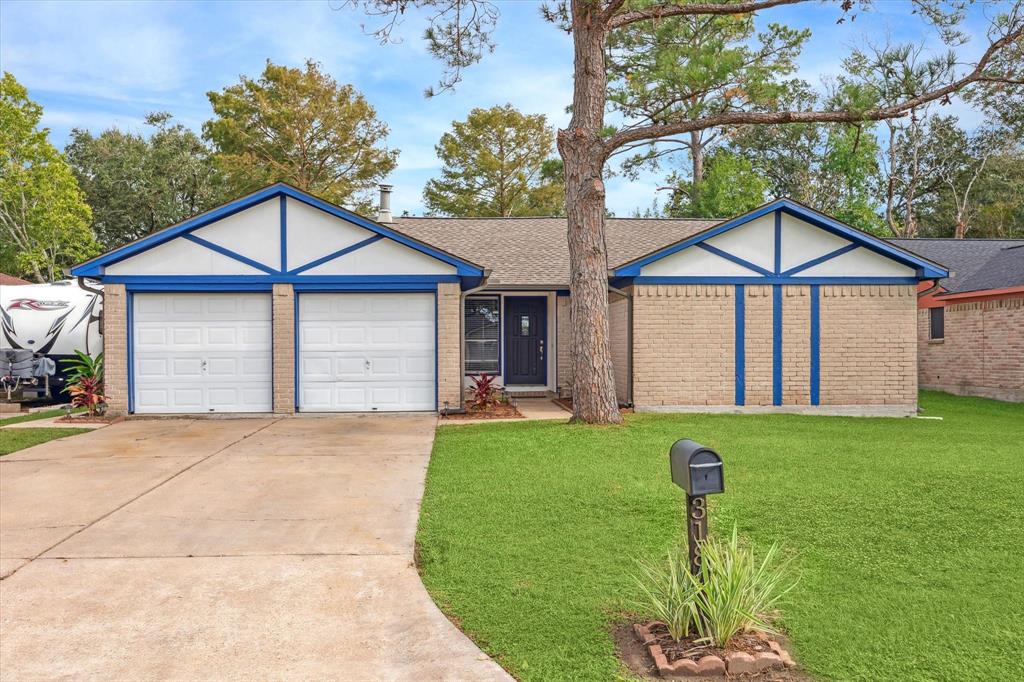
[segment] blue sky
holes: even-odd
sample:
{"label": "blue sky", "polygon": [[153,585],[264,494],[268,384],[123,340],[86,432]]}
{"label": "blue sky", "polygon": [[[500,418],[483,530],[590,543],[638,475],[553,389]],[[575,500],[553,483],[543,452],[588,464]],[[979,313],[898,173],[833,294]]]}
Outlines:
{"label": "blue sky", "polygon": [[[236,83],[240,74],[258,75],[266,59],[295,66],[312,57],[340,82],[350,82],[363,92],[391,128],[388,145],[401,150],[398,167],[390,179],[395,185],[394,209],[422,213],[422,185],[439,170],[433,146],[454,120],[464,118],[470,109],[509,102],[527,113],[544,113],[556,127],[568,123],[565,107],[571,100],[572,45],[569,36],[541,20],[534,0],[498,1],[501,13],[495,53],[468,71],[456,91],[425,100],[422,89],[436,81],[441,68],[424,49],[422,16],[409,16],[396,32],[397,43],[382,46],[362,29],[375,27],[374,19],[343,7],[340,0],[285,3],[271,2],[29,2],[0,0],[0,68],[12,72],[45,108],[44,122],[51,130],[52,142],[62,148],[74,126],[97,131],[113,126],[144,132],[143,117],[150,111],[167,110],[179,121],[198,130],[211,113],[205,93]],[[837,26],[840,9],[829,3],[770,10],[757,19],[762,26],[771,21],[812,29],[813,35],[800,60],[800,75],[816,85],[839,72],[844,54],[865,40],[924,41],[937,48],[937,40],[903,0],[876,0],[872,11]],[[635,181],[615,177],[608,184],[608,207],[620,216],[651,205],[661,175],[648,174]],[[976,38],[959,52],[965,62],[975,57],[984,45],[985,10],[976,9],[966,25]],[[956,102],[952,108],[968,126],[978,122],[978,114]]]}

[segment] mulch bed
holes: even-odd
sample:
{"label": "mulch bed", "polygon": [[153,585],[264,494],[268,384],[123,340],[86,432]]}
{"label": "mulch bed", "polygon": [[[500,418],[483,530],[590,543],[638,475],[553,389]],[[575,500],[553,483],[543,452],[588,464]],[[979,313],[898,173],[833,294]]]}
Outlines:
{"label": "mulch bed", "polygon": [[618,623],[612,632],[620,661],[641,679],[676,679],[713,681],[736,677],[763,682],[807,682],[813,679],[796,669],[782,639],[753,634],[737,635],[722,649],[693,642],[693,638],[675,643],[664,624],[657,622],[636,625],[628,623]]}
{"label": "mulch bed", "polygon": [[90,424],[111,424],[124,420],[124,416],[116,417],[111,417],[99,416],[91,417],[85,414],[75,414],[58,418],[54,423],[79,424],[85,423]]}
{"label": "mulch bed", "polygon": [[465,413],[455,413],[447,415],[442,415],[442,419],[452,420],[483,419],[493,419],[524,418],[522,414],[512,405],[505,403],[501,403],[491,408],[479,410],[468,408]]}
{"label": "mulch bed", "polygon": [[[552,401],[560,406],[570,412],[572,412],[572,397],[567,398],[556,398]],[[634,409],[629,407],[620,407],[618,411],[622,414],[630,414],[634,412]]]}

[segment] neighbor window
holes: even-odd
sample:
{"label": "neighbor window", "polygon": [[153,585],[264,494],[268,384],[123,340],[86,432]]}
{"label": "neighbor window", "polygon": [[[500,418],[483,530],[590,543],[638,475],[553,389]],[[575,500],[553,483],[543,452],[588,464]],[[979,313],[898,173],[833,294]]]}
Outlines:
{"label": "neighbor window", "polygon": [[465,337],[466,351],[465,370],[467,374],[478,374],[483,373],[498,374],[500,365],[500,297],[468,297],[465,306]]}
{"label": "neighbor window", "polygon": [[929,308],[929,318],[930,326],[929,339],[936,340],[944,339],[944,307]]}

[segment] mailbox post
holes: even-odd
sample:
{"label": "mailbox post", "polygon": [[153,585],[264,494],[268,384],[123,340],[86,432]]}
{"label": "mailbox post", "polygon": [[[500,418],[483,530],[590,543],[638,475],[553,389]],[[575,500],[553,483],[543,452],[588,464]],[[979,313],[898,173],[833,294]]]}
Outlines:
{"label": "mailbox post", "polygon": [[675,442],[670,450],[670,469],[673,482],[687,492],[687,529],[690,570],[695,575],[699,574],[701,566],[700,543],[707,538],[707,514],[706,495],[724,492],[724,477],[721,457],[714,451],[691,440],[684,439]]}

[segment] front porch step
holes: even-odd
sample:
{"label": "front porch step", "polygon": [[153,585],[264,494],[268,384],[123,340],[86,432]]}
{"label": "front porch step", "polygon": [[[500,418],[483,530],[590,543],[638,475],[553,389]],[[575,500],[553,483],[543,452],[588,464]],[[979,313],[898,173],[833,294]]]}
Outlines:
{"label": "front porch step", "polygon": [[516,398],[551,398],[555,397],[554,392],[549,390],[544,386],[506,386],[505,389],[509,396]]}

